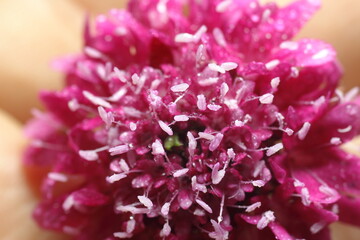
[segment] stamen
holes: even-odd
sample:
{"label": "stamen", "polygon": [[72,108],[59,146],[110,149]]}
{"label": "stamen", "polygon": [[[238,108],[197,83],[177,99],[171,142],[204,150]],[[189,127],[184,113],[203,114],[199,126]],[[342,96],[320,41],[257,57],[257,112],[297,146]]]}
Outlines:
{"label": "stamen", "polygon": [[228,150],[227,148],[227,153],[229,160],[231,160],[235,158],[235,156],[236,156],[234,151],[233,148],[229,148]]}
{"label": "stamen", "polygon": [[127,89],[123,87],[121,88],[111,96],[108,98],[106,99],[109,101],[113,102],[117,102],[127,93]]}
{"label": "stamen", "polygon": [[83,92],[82,92],[85,97],[92,103],[95,105],[101,106],[107,108],[112,108],[111,104],[106,101],[105,100],[101,98],[96,96],[89,92],[84,90]]}
{"label": "stamen", "polygon": [[216,134],[215,138],[211,141],[209,146],[209,150],[212,151],[216,150],[220,144],[222,140],[224,135],[221,133],[217,133],[219,134]]}
{"label": "stamen", "polygon": [[226,71],[230,71],[237,68],[238,66],[238,64],[234,62],[225,62],[221,64],[220,67]]}
{"label": "stamen", "polygon": [[298,133],[298,137],[300,140],[304,140],[310,129],[311,125],[309,122],[305,122],[301,128],[298,132],[297,135]]}
{"label": "stamen", "polygon": [[220,105],[214,104],[209,104],[208,103],[207,108],[212,111],[217,111],[222,108]]}
{"label": "stamen", "polygon": [[207,191],[207,189],[205,185],[203,184],[199,184],[197,181],[196,175],[195,177],[194,175],[191,179],[192,190],[195,191],[200,191],[204,193],[208,192]]}
{"label": "stamen", "polygon": [[206,109],[206,101],[205,96],[201,94],[202,95],[198,95],[197,98],[197,106],[199,109],[200,110],[205,111]]}
{"label": "stamen", "polygon": [[116,232],[112,234],[114,235],[112,236],[123,239],[127,238],[131,238],[132,236],[133,235],[126,232]]}
{"label": "stamen", "polygon": [[227,45],[223,32],[218,28],[214,28],[213,30],[213,34],[214,38],[218,45],[219,44],[221,46],[225,47]]}
{"label": "stamen", "polygon": [[305,187],[304,186],[301,190],[301,198],[303,205],[308,206],[310,205],[311,201],[310,202],[310,197],[309,190]]}
{"label": "stamen", "polygon": [[226,172],[225,169],[223,169],[219,170],[220,166],[219,162],[218,164],[217,162],[214,166],[211,174],[212,184],[216,185],[217,184],[221,182],[221,181],[224,177]]}
{"label": "stamen", "polygon": [[114,174],[108,177],[106,177],[106,181],[110,183],[113,183],[118,181],[127,177],[127,174],[123,173],[118,173],[120,174]]}
{"label": "stamen", "polygon": [[229,91],[229,87],[225,82],[221,84],[220,91],[220,99],[223,99],[228,92]]}
{"label": "stamen", "polygon": [[141,203],[146,207],[149,209],[152,209],[153,207],[153,202],[147,197],[143,195],[139,196],[137,196],[137,197],[140,202]]}
{"label": "stamen", "polygon": [[345,128],[336,130],[340,133],[346,133],[351,131],[352,129],[352,125],[350,125]]}
{"label": "stamen", "polygon": [[161,210],[161,214],[164,216],[168,216],[168,215],[170,208],[170,204],[171,204],[170,202],[166,202],[162,207]]}
{"label": "stamen", "polygon": [[86,46],[84,49],[84,53],[90,57],[93,58],[97,59],[101,59],[105,57],[104,56],[103,53],[102,53],[96,49],[91,47]]}
{"label": "stamen", "polygon": [[267,93],[261,96],[260,97],[259,99],[260,103],[265,104],[271,104],[273,102],[274,96],[274,95],[270,93]]}
{"label": "stamen", "polygon": [[277,143],[279,144],[276,144],[268,149],[266,153],[266,154],[268,157],[273,155],[282,149],[283,149],[283,144],[281,143]]}
{"label": "stamen", "polygon": [[174,115],[174,120],[178,122],[185,122],[189,120],[189,117],[185,115],[176,115],[175,117]]}
{"label": "stamen", "polygon": [[211,214],[213,212],[210,206],[203,201],[199,199],[195,199],[196,203],[197,203],[206,211]]}
{"label": "stamen", "polygon": [[106,112],[104,108],[100,106],[98,108],[98,112],[100,117],[105,123],[107,128],[109,128],[114,121],[114,117],[112,113],[113,112]]}
{"label": "stamen", "polygon": [[194,35],[187,33],[180,33],[176,35],[174,40],[175,40],[176,43],[190,43],[195,41]]}
{"label": "stamen", "polygon": [[136,222],[134,219],[131,219],[127,221],[126,227],[126,231],[127,233],[131,233],[133,232],[135,228]]}
{"label": "stamen", "polygon": [[273,59],[275,60],[272,60],[269,62],[265,64],[266,69],[270,71],[276,68],[277,66],[280,62],[278,59]]}
{"label": "stamen", "polygon": [[94,150],[79,150],[78,154],[84,159],[88,161],[96,161],[98,159],[98,155],[96,151]]}
{"label": "stamen", "polygon": [[203,132],[199,132],[199,134],[198,132],[199,138],[205,139],[211,141],[216,137],[211,134]]}
{"label": "stamen", "polygon": [[129,124],[129,126],[131,131],[135,131],[137,128],[137,127],[136,123],[132,122]]}
{"label": "stamen", "polygon": [[280,82],[280,78],[278,77],[276,77],[272,79],[270,85],[271,83],[271,87],[274,89],[275,89],[279,86]]}
{"label": "stamen", "polygon": [[125,145],[121,145],[114,147],[110,148],[109,151],[111,156],[118,155],[125,153],[131,150],[130,146],[127,144],[123,144]]}
{"label": "stamen", "polygon": [[275,219],[274,212],[269,210],[269,211],[264,212],[261,218],[257,224],[257,228],[260,230],[264,229],[269,223],[275,221]]}
{"label": "stamen", "polygon": [[230,6],[232,2],[232,0],[225,0],[221,1],[221,2],[217,4],[216,9],[217,12],[222,13],[226,11]]}
{"label": "stamen", "polygon": [[207,29],[208,28],[204,25],[202,25],[194,35],[194,41],[197,42],[199,41],[204,33],[206,33]]}
{"label": "stamen", "polygon": [[173,131],[172,130],[167,124],[160,120],[159,119],[158,123],[161,129],[169,135],[171,136],[173,135]]}
{"label": "stamen", "polygon": [[246,208],[245,212],[251,212],[260,207],[261,207],[261,202],[256,202],[252,204],[247,207]]}
{"label": "stamen", "polygon": [[220,208],[219,215],[217,219],[219,224],[220,223],[223,221],[223,215],[224,205],[225,199],[225,195],[223,194],[221,199]]}
{"label": "stamen", "polygon": [[220,66],[214,63],[210,63],[209,62],[208,67],[210,70],[224,74],[225,73],[225,69],[224,69]]}
{"label": "stamen", "polygon": [[251,184],[256,187],[263,187],[265,184],[266,183],[262,180],[253,180],[255,181],[251,181]]}
{"label": "stamen", "polygon": [[265,166],[265,161],[263,160],[258,161],[255,165],[255,168],[253,173],[253,177],[255,177],[259,176],[259,175],[264,168]]}
{"label": "stamen", "polygon": [[310,231],[312,234],[316,234],[322,230],[326,225],[326,223],[322,222],[316,222],[318,223],[314,223],[310,228]]}
{"label": "stamen", "polygon": [[171,228],[167,220],[163,226],[162,230],[160,232],[160,237],[165,237],[169,236],[171,232]]}
{"label": "stamen", "polygon": [[355,87],[353,88],[345,94],[344,99],[345,102],[349,102],[352,101],[359,93],[359,89],[360,91],[359,87]]}
{"label": "stamen", "polygon": [[75,205],[75,201],[73,196],[71,195],[69,195],[64,201],[62,205],[62,209],[63,208],[65,212],[67,212]]}
{"label": "stamen", "polygon": [[189,84],[185,83],[180,83],[182,84],[175,85],[171,87],[171,91],[176,93],[180,92],[184,92],[189,88]]}
{"label": "stamen", "polygon": [[70,110],[74,112],[78,110],[79,108],[80,110],[80,105],[78,101],[76,100],[78,99],[73,98],[75,99],[73,99],[68,102],[68,106]]}
{"label": "stamen", "polygon": [[334,145],[338,145],[342,144],[342,142],[340,138],[338,137],[333,137],[330,139],[330,143]]}
{"label": "stamen", "polygon": [[155,155],[165,155],[165,151],[162,144],[160,140],[156,139],[154,143],[152,143],[152,154]]}
{"label": "stamen", "polygon": [[293,51],[294,51],[298,49],[299,45],[297,42],[289,41],[285,41],[281,43],[280,46],[281,49],[287,49]]}
{"label": "stamen", "polygon": [[192,157],[194,155],[196,147],[197,147],[197,143],[194,137],[190,131],[188,131],[187,134],[187,136],[189,144],[188,148],[189,154]]}
{"label": "stamen", "polygon": [[62,182],[66,182],[68,181],[68,177],[64,174],[55,172],[51,172],[49,173],[48,174],[48,178],[49,178],[55,181]]}
{"label": "stamen", "polygon": [[173,173],[173,177],[177,178],[185,175],[189,170],[188,168],[185,168],[178,170]]}

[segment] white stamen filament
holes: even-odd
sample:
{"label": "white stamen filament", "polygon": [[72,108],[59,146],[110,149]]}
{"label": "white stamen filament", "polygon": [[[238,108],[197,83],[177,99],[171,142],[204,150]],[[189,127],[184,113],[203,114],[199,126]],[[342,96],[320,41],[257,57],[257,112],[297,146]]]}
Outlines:
{"label": "white stamen filament", "polygon": [[160,140],[156,139],[155,142],[152,143],[152,154],[155,155],[165,155],[165,151],[162,144]]}
{"label": "white stamen filament", "polygon": [[224,178],[226,172],[225,169],[226,168],[219,170],[220,166],[219,162],[218,164],[217,162],[214,166],[211,174],[212,184],[216,185],[216,184],[220,183],[223,178]]}
{"label": "white stamen filament", "polygon": [[140,202],[141,203],[146,207],[149,209],[151,209],[153,206],[153,202],[147,197],[143,195],[139,196],[137,196],[137,197]]}
{"label": "white stamen filament", "polygon": [[251,212],[260,207],[261,206],[261,202],[256,202],[252,204],[247,207],[246,208],[245,212]]}
{"label": "white stamen filament", "polygon": [[351,131],[352,129],[352,125],[347,126],[346,128],[338,129],[337,131],[340,133],[346,133]]}
{"label": "white stamen filament", "polygon": [[175,36],[175,42],[180,43],[190,43],[195,41],[195,39],[193,34],[185,33],[180,33]]}
{"label": "white stamen filament", "polygon": [[106,181],[110,183],[113,183],[118,181],[122,179],[127,177],[127,174],[123,173],[118,173],[120,174],[114,174],[108,177],[106,177]]}
{"label": "white stamen filament", "polygon": [[297,135],[298,133],[298,137],[300,140],[304,140],[308,133],[310,129],[311,125],[309,122],[305,122],[301,128],[298,132]]}
{"label": "white stamen filament", "polygon": [[185,83],[180,83],[182,84],[175,85],[170,88],[172,92],[178,93],[179,92],[184,92],[189,88],[189,84]]}
{"label": "white stamen filament", "polygon": [[259,99],[260,103],[265,104],[271,104],[273,102],[274,96],[274,95],[270,93],[267,93],[261,96],[260,97]]}
{"label": "white stamen filament", "polygon": [[165,237],[169,236],[171,232],[171,228],[167,220],[163,226],[162,230],[160,232],[160,237]]}
{"label": "white stamen filament", "polygon": [[220,66],[214,63],[210,63],[209,62],[208,67],[210,70],[224,74],[225,73],[225,69],[224,69]]}
{"label": "white stamen filament", "polygon": [[203,209],[209,213],[212,213],[213,212],[211,208],[208,204],[203,201],[199,199],[195,199],[196,203],[200,205]]}
{"label": "white stamen filament", "polygon": [[171,136],[173,135],[173,131],[172,130],[166,123],[160,120],[159,119],[158,123],[161,129],[169,135]]}
{"label": "white stamen filament", "polygon": [[184,176],[189,170],[188,168],[184,168],[182,169],[177,170],[173,173],[173,177],[177,178],[180,177]]}
{"label": "white stamen filament", "polygon": [[275,221],[275,219],[274,212],[269,210],[269,211],[264,212],[261,218],[257,224],[257,228],[260,230],[264,229],[269,223]]}
{"label": "white stamen filament", "polygon": [[238,66],[238,64],[234,62],[225,62],[221,64],[220,67],[226,71],[230,71],[237,68]]}
{"label": "white stamen filament", "polygon": [[276,68],[277,66],[280,62],[278,59],[273,59],[275,60],[272,60],[269,62],[265,64],[266,69],[270,71]]}
{"label": "white stamen filament", "polygon": [[194,137],[190,131],[188,133],[187,131],[187,136],[189,144],[188,148],[190,156],[192,157],[194,154],[195,150],[197,146],[197,143]]}
{"label": "white stamen filament", "polygon": [[200,110],[205,111],[206,109],[206,101],[205,96],[201,94],[202,95],[198,95],[197,98],[197,106],[199,109]]}
{"label": "white stamen filament", "polygon": [[270,85],[271,83],[271,87],[274,89],[275,89],[279,86],[280,82],[280,78],[278,77],[276,77],[272,79]]}
{"label": "white stamen filament", "polygon": [[175,117],[174,115],[174,120],[178,122],[185,122],[189,120],[189,117],[185,115],[176,115]]}
{"label": "white stamen filament", "polygon": [[107,108],[112,108],[111,104],[106,101],[105,100],[101,98],[96,96],[89,92],[84,90],[83,93],[83,94],[89,101],[95,105],[101,106]]}
{"label": "white stamen filament", "polygon": [[199,134],[198,132],[199,138],[205,139],[211,141],[216,137],[211,134],[203,132],[199,132]]}
{"label": "white stamen filament", "polygon": [[209,149],[211,151],[212,151],[216,150],[219,146],[222,140],[224,135],[221,133],[217,133],[214,139],[210,142]]}
{"label": "white stamen filament", "polygon": [[217,4],[216,9],[217,12],[222,13],[226,11],[230,6],[232,2],[232,0],[225,0],[221,1],[221,2]]}
{"label": "white stamen filament", "polygon": [[208,103],[207,108],[212,111],[217,111],[222,108],[220,105],[214,104],[209,104]]}
{"label": "white stamen filament", "polygon": [[49,173],[48,174],[48,178],[49,178],[55,181],[62,182],[66,182],[68,181],[68,177],[64,174],[55,172],[51,172]]}
{"label": "white stamen filament", "polygon": [[121,145],[114,147],[110,148],[109,151],[109,152],[111,156],[118,155],[125,153],[131,150],[130,146],[127,144],[123,144],[125,145]]}
{"label": "white stamen filament", "polygon": [[268,149],[266,153],[267,156],[271,156],[273,155],[282,149],[283,149],[283,145],[282,143],[278,143]]}

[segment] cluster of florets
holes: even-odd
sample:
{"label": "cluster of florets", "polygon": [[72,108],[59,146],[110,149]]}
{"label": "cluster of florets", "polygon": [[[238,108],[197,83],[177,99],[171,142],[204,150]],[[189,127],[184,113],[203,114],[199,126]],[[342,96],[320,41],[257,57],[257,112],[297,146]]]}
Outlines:
{"label": "cluster of florets", "polygon": [[34,213],[35,218],[42,227],[66,233],[82,240],[119,239],[242,239],[329,239],[328,224],[339,219],[357,224],[360,201],[360,159],[341,150],[339,146],[360,132],[360,101],[355,99],[356,90],[344,94],[336,90],[341,73],[332,48],[323,42],[309,39],[289,41],[319,6],[315,0],[300,0],[282,9],[273,4],[261,5],[255,0],[166,0],[150,1],[134,0],[129,3],[128,10],[111,10],[109,16],[97,16],[94,34],[87,24],[85,30],[85,45],[83,54],[58,61],[55,65],[66,73],[66,86],[61,91],[41,93],[41,98],[47,109],[45,113],[35,112],[36,116],[27,126],[27,133],[33,140],[26,153],[25,164],[41,168],[46,172],[42,186],[42,199]]}

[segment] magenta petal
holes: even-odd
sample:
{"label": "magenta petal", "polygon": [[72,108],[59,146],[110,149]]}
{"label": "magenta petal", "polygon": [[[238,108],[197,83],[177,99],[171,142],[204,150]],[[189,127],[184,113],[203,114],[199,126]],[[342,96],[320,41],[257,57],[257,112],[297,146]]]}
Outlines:
{"label": "magenta petal", "polygon": [[271,223],[270,222],[269,226],[272,231],[277,239],[282,240],[290,240],[294,239],[285,229],[284,227],[283,227],[279,224],[275,222]]}
{"label": "magenta petal", "polygon": [[81,189],[76,191],[71,194],[76,202],[78,204],[86,206],[90,206],[94,207],[103,205],[107,203],[109,199],[107,196],[92,188],[83,188]]}
{"label": "magenta petal", "polygon": [[360,217],[359,219],[360,213],[360,198],[354,198],[351,196],[343,196],[338,202],[339,209],[339,213],[340,221],[342,221],[346,223],[351,224],[358,226],[360,226]]}

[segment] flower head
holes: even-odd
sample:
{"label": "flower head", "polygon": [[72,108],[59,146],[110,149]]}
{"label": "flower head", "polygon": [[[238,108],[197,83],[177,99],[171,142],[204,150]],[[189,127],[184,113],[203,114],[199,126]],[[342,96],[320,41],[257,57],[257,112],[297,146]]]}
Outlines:
{"label": "flower head", "polygon": [[297,41],[290,40],[320,5],[316,0],[299,0],[281,10],[274,4],[261,5],[255,0],[213,0],[203,1],[157,0],[149,1],[131,0],[127,10],[113,10],[106,16],[97,16],[94,34],[87,23],[84,36],[85,44],[82,54],[56,62],[56,66],[66,73],[66,85],[60,92],[42,92],[41,98],[47,109],[45,113],[38,112],[27,128],[28,134],[33,140],[26,153],[25,164],[45,169],[41,200],[34,213],[35,218],[42,227],[73,235],[75,239],[238,239],[329,239],[328,224],[339,219],[356,224],[360,223],[350,210],[360,205],[360,159],[343,151],[338,147],[360,133],[360,103],[353,92],[345,95],[336,90],[341,73],[332,46],[317,40],[305,39]]}

